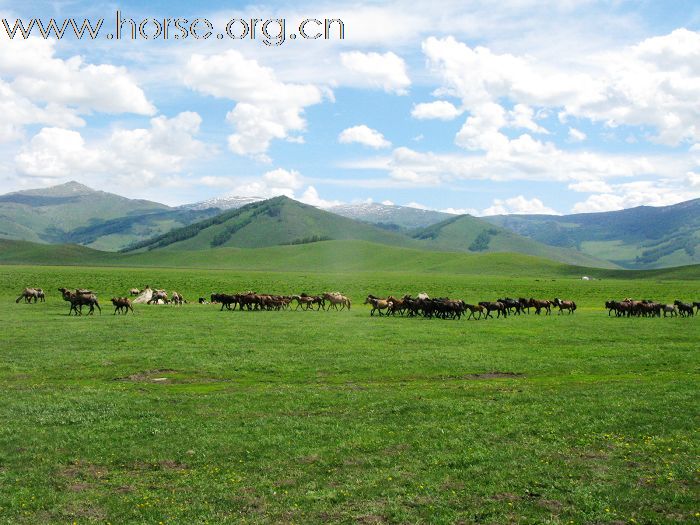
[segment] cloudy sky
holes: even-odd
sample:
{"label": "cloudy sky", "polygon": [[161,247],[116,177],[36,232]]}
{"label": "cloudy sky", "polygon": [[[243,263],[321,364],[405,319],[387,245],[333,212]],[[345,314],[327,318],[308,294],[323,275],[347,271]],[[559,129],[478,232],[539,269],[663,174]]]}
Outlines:
{"label": "cloudy sky", "polygon": [[[299,2],[259,4],[227,2],[151,2],[147,8],[139,2],[0,2],[0,193],[76,180],[95,188],[175,205],[225,195],[264,197],[283,194],[320,206],[343,202],[387,202],[462,213],[563,213],[612,210],[641,205],[664,205],[700,197],[700,5],[695,0],[653,1],[534,0],[401,2]],[[74,37],[70,26],[62,39],[43,39],[35,26],[29,39],[7,36],[17,19],[64,22],[68,18],[104,20],[96,39]],[[117,8],[125,20],[173,19],[166,39],[153,20],[142,26],[147,37],[131,40],[128,21],[119,40],[113,39]],[[339,39],[338,23],[330,27],[329,39],[300,39],[299,23],[307,19],[342,19],[345,39]],[[184,28],[198,18],[197,39],[174,28],[176,18]],[[257,20],[255,38],[231,38],[225,30],[238,37]],[[285,21],[285,40],[281,42],[279,18]],[[314,22],[303,27],[310,36],[316,34]]]}

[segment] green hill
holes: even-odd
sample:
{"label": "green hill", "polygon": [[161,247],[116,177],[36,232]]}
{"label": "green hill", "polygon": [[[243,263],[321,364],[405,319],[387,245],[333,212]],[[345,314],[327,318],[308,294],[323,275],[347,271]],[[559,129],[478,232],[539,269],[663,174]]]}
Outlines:
{"label": "green hill", "polygon": [[493,275],[543,278],[568,277],[577,279],[584,275],[599,278],[700,280],[700,265],[654,270],[620,270],[578,267],[527,255],[508,253],[481,253],[439,252],[391,246],[356,240],[326,241],[300,245],[291,245],[249,249],[229,247],[193,251],[179,250],[157,250],[126,254],[100,251],[76,245],[50,245],[0,239],[0,264],[29,264],[34,265],[187,268],[341,273],[364,272],[398,272],[412,274],[431,274]]}
{"label": "green hill", "polygon": [[389,231],[370,224],[350,219],[303,204],[285,197],[278,197],[264,201],[253,203],[238,209],[230,210],[214,217],[133,245],[123,251],[164,250],[199,250],[220,247],[256,248],[269,246],[310,243],[327,240],[362,240],[394,246],[400,246],[442,251],[489,252],[513,252],[527,254],[573,264],[589,266],[610,267],[614,266],[598,259],[578,253],[574,250],[551,247],[523,237],[470,216],[456,216],[440,223],[405,234],[397,231]]}
{"label": "green hill", "polygon": [[255,248],[280,245],[303,244],[327,240],[359,239],[388,245],[420,247],[419,242],[403,235],[378,228],[374,226],[356,221],[306,205],[283,196],[264,201],[253,203],[240,208],[227,211],[209,219],[201,221],[129,247],[126,251],[163,249],[174,250],[198,250],[221,247]]}
{"label": "green hill", "polygon": [[185,210],[175,209],[159,203],[146,200],[130,199],[106,192],[96,191],[75,181],[48,188],[22,191],[0,195],[0,238],[23,240],[48,243],[76,243],[106,250],[115,250],[132,243],[211,216],[217,210]]}
{"label": "green hill", "polygon": [[572,249],[549,246],[522,236],[469,215],[456,216],[436,224],[411,232],[411,236],[426,243],[430,248],[456,251],[481,252],[512,252],[540,257],[581,266],[588,266],[614,268],[615,265]]}
{"label": "green hill", "polygon": [[670,206],[660,207],[643,206],[619,211],[561,216],[539,215],[515,215],[486,217],[487,221],[537,241],[553,246],[575,249],[591,256],[607,260],[626,268],[657,268],[700,263],[700,198]]}

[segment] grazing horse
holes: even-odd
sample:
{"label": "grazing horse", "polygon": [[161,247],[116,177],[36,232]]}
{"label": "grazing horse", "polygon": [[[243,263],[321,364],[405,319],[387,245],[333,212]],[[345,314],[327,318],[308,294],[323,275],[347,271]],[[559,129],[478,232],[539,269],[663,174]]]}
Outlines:
{"label": "grazing horse", "polygon": [[497,319],[502,315],[503,317],[507,317],[507,310],[504,304],[500,302],[484,302],[479,302],[479,305],[485,309],[486,313],[485,319],[489,317],[493,318],[491,311],[497,311]]}
{"label": "grazing horse", "polygon": [[[483,314],[485,311],[485,307],[481,305],[465,304],[464,307],[471,312],[470,313],[466,320],[473,318],[476,320],[481,318]],[[478,312],[479,313],[479,317],[477,318],[474,314]]]}
{"label": "grazing horse", "polygon": [[538,316],[540,314],[542,309],[544,309],[547,315],[551,315],[551,308],[552,302],[548,300],[539,300],[532,298],[530,300],[530,305],[535,308],[535,312]]}
{"label": "grazing horse", "polygon": [[233,309],[235,309],[235,306],[238,302],[237,296],[228,294],[223,294],[215,293],[210,295],[211,303],[214,304],[221,303],[221,312],[225,307],[231,311],[231,305],[233,305]]}
{"label": "grazing horse", "polygon": [[110,299],[112,303],[115,307],[115,311],[113,315],[118,313],[122,313],[127,314],[129,310],[134,313],[131,301],[126,297],[119,297]]}
{"label": "grazing horse", "polygon": [[19,303],[23,298],[26,303],[30,303],[33,299],[35,303],[40,300],[43,302],[45,301],[45,296],[44,291],[40,288],[32,288],[26,287],[22,292],[18,298],[16,299],[16,303]]}
{"label": "grazing horse", "polygon": [[693,305],[687,303],[683,303],[683,302],[679,300],[675,300],[674,303],[678,308],[680,315],[684,317],[687,316],[694,316],[694,310]]}
{"label": "grazing horse", "polygon": [[384,315],[381,311],[389,309],[393,306],[393,303],[385,299],[381,299],[370,295],[365,300],[364,304],[369,304],[373,307],[369,315],[373,316],[375,311],[378,311],[380,316]]}
{"label": "grazing horse", "polygon": [[94,308],[96,305],[101,315],[101,308],[98,302],[97,296],[92,292],[81,289],[78,289],[73,292],[65,288],[59,288],[60,291],[64,300],[70,302],[71,306],[69,313],[70,316],[73,311],[77,317],[77,315],[82,315],[82,306],[87,304],[90,308],[88,315],[92,315],[94,312]]}
{"label": "grazing horse", "polygon": [[350,310],[351,304],[350,299],[343,295],[338,292],[334,292],[330,293],[326,292],[322,296],[324,300],[329,301],[330,305],[328,309],[329,311],[331,306],[337,310],[339,305],[341,306],[340,311],[346,307]]}
{"label": "grazing horse", "polygon": [[173,291],[171,295],[171,303],[175,304],[176,305],[181,306],[182,304],[187,302],[182,295],[176,291]]}
{"label": "grazing horse", "polygon": [[570,314],[574,313],[577,307],[575,301],[563,301],[556,297],[552,302],[554,306],[559,307],[559,314],[561,315],[564,310],[568,310]]}

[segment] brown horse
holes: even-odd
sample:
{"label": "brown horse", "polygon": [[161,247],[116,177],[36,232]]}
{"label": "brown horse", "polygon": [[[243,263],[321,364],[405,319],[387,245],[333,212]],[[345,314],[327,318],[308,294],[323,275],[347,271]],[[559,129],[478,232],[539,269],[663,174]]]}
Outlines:
{"label": "brown horse", "polygon": [[389,309],[394,305],[391,301],[384,299],[377,298],[373,296],[368,296],[363,304],[369,304],[373,307],[369,315],[373,316],[375,311],[378,311],[380,316],[384,315],[381,311]]}
{"label": "brown horse", "polygon": [[155,290],[150,298],[147,302],[148,305],[153,303],[158,304],[161,299],[166,305],[169,301],[167,293],[163,290]]}
{"label": "brown horse", "polygon": [[337,292],[328,293],[328,292],[323,294],[323,299],[330,303],[328,310],[332,307],[336,310],[338,309],[338,305],[340,305],[340,310],[343,310],[346,306],[349,311],[351,307],[351,303],[349,298]]}
{"label": "brown horse", "polygon": [[504,304],[500,302],[479,302],[479,305],[485,309],[486,313],[486,318],[490,317],[493,318],[491,311],[497,311],[497,318],[501,316],[507,317],[507,310]]}
{"label": "brown horse", "polygon": [[115,307],[115,311],[113,315],[123,312],[126,315],[130,309],[133,315],[134,312],[131,301],[126,297],[119,297],[110,299],[112,303]]}
{"label": "brown horse", "polygon": [[551,308],[552,302],[548,300],[539,300],[532,298],[528,301],[530,302],[530,306],[535,308],[535,313],[539,315],[542,309],[546,310],[545,311],[546,315],[551,315]]}
{"label": "brown horse", "polygon": [[[482,305],[464,304],[465,308],[469,310],[470,313],[466,320],[473,318],[476,320],[481,319],[481,318],[485,311],[485,307]],[[475,312],[479,314],[478,319],[475,315]]]}
{"label": "brown horse", "polygon": [[314,305],[318,305],[317,310],[325,309],[325,299],[320,296],[312,296],[305,294],[300,295],[295,295],[291,297],[291,300],[297,302],[297,306],[294,310],[298,310],[300,306],[305,310],[314,310]]}
{"label": "brown horse", "polygon": [[18,298],[16,299],[16,303],[19,303],[23,298],[26,303],[30,303],[33,299],[35,303],[40,300],[43,302],[45,301],[45,296],[44,291],[40,288],[34,288],[26,287],[22,292]]}
{"label": "brown horse", "polygon": [[575,301],[563,301],[558,298],[555,298],[552,303],[555,306],[559,308],[559,314],[561,315],[564,310],[568,310],[569,314],[571,314],[575,311],[577,307]]}

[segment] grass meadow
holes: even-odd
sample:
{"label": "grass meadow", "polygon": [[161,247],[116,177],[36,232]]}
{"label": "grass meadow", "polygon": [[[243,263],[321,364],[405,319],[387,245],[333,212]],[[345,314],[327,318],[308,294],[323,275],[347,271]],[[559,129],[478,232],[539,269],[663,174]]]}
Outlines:
{"label": "grass meadow", "polygon": [[[105,267],[0,266],[0,523],[532,523],[697,523],[700,515],[699,378],[700,318],[609,318],[602,302],[623,297],[700,300],[700,280],[612,279],[585,281],[569,276],[531,277],[358,271],[341,273]],[[423,292],[475,302],[505,295],[574,299],[580,307],[574,315],[520,316],[484,321],[453,321],[371,317],[362,300],[366,296]],[[218,306],[194,304],[200,295],[251,290],[280,294],[340,290],[354,301],[350,312],[220,312]],[[136,315],[115,316],[108,298],[146,284],[182,292],[191,303],[181,307],[135,305]],[[99,293],[103,315],[71,317],[57,287],[89,287]],[[48,292],[46,304],[14,303],[23,286],[41,286]]]}

